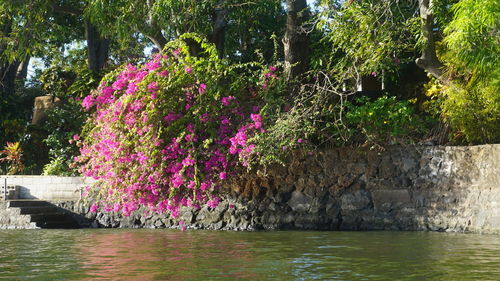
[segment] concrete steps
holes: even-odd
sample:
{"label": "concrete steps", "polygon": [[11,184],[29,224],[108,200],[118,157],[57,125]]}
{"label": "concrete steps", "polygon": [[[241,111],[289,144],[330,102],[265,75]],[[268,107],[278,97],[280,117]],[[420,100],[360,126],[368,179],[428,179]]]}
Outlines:
{"label": "concrete steps", "polygon": [[10,200],[7,205],[14,213],[18,213],[20,215],[29,216],[29,221],[36,224],[37,227],[42,228],[79,228],[78,224],[65,212],[61,209],[54,205],[49,202],[40,200]]}

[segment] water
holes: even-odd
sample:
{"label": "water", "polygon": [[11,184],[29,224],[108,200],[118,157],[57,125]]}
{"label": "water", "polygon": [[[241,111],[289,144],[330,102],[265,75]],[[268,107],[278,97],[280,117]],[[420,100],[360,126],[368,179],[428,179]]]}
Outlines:
{"label": "water", "polygon": [[85,229],[81,230],[0,230],[0,279],[9,280],[220,280],[454,280],[500,280],[500,236],[462,234],[408,232],[239,232],[148,230],[100,230]]}

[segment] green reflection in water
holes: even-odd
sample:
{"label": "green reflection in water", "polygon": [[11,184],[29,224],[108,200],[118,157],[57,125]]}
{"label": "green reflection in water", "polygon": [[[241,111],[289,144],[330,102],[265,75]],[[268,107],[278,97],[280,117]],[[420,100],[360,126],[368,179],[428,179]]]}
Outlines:
{"label": "green reflection in water", "polygon": [[500,280],[500,236],[486,235],[410,232],[240,232],[153,230],[86,230],[10,230],[0,231],[0,279],[15,280],[192,280],[220,279],[231,280],[237,279],[256,280]]}

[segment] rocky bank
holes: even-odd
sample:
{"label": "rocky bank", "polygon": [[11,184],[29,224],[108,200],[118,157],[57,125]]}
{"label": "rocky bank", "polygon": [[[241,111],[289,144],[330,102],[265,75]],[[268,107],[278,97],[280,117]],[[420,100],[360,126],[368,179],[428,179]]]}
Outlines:
{"label": "rocky bank", "polygon": [[157,228],[180,228],[179,221],[189,229],[244,230],[272,230],[277,229],[326,230],[423,230],[492,233],[500,233],[500,144],[463,147],[436,147],[394,146],[381,151],[355,148],[342,148],[326,150],[311,155],[295,152],[286,166],[278,166],[247,174],[227,184],[224,189],[225,199],[216,209],[205,207],[198,210],[184,209],[181,213],[179,220],[172,220],[166,215],[150,215],[140,209],[127,218],[107,213],[91,214],[87,208],[74,202],[56,202],[60,206],[82,215],[88,220],[80,220],[83,225],[96,227]]}

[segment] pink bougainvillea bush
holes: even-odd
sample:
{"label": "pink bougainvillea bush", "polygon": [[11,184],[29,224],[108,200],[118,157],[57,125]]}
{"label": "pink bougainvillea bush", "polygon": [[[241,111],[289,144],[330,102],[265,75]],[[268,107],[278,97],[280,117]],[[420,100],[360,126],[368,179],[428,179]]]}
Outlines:
{"label": "pink bougainvillea bush", "polygon": [[219,60],[213,47],[197,39],[206,51],[199,57],[190,56],[186,44],[181,40],[170,43],[161,55],[157,55],[150,61],[139,66],[127,65],[104,78],[97,90],[83,100],[82,106],[92,113],[81,151],[81,155],[76,159],[81,165],[80,170],[84,176],[95,178],[97,183],[87,188],[86,195],[95,202],[91,207],[92,211],[102,210],[118,212],[128,215],[142,205],[155,212],[168,212],[175,218],[181,206],[199,207],[205,205],[216,207],[220,200],[217,192],[222,182],[235,174],[239,167],[245,167],[256,155],[252,138],[265,132],[261,112],[262,96],[269,95],[270,88],[276,78],[274,67],[266,68],[262,75],[255,75],[255,64],[253,73],[248,73],[249,68],[228,65],[225,61]]}

